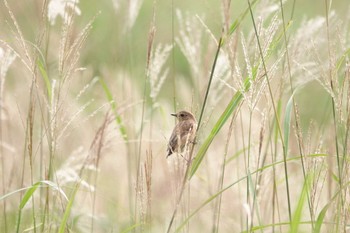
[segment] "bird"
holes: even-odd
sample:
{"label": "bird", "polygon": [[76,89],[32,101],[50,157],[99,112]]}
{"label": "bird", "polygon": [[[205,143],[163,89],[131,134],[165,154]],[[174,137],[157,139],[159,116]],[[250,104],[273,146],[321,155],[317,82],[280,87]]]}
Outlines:
{"label": "bird", "polygon": [[167,158],[175,152],[182,152],[185,146],[189,144],[190,143],[194,143],[197,127],[197,122],[193,114],[187,111],[181,111],[177,113],[172,113],[171,115],[176,117],[178,120],[178,122],[174,128],[170,138],[169,141],[167,149],[167,154],[166,158]]}

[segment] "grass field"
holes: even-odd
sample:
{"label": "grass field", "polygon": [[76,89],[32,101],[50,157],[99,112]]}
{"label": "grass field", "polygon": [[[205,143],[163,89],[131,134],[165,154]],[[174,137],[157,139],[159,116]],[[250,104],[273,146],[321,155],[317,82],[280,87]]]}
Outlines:
{"label": "grass field", "polygon": [[[91,1],[64,0],[20,1],[3,0],[0,6],[0,232],[242,232],[350,232],[349,162],[350,98],[350,8],[347,1],[333,1],[257,0],[235,1],[173,1],[113,0]],[[170,114],[182,110],[192,111],[198,122],[196,143],[166,159],[167,144],[176,120]]]}

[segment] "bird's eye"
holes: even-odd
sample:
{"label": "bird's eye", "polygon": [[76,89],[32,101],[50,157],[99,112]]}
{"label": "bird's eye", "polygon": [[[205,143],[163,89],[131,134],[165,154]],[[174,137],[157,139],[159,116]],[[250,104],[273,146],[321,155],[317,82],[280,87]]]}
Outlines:
{"label": "bird's eye", "polygon": [[180,113],[180,117],[184,117],[186,115],[182,113],[181,115]]}

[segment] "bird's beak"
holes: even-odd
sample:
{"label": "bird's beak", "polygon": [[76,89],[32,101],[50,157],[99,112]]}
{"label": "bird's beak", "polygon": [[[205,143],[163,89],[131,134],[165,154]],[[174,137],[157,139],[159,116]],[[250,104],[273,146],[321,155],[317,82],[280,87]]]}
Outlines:
{"label": "bird's beak", "polygon": [[177,117],[177,114],[175,113],[171,113],[170,115]]}

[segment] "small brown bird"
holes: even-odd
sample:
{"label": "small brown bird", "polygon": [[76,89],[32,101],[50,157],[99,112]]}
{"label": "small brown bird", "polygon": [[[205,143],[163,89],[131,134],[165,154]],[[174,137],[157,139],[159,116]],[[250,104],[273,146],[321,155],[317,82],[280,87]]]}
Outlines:
{"label": "small brown bird", "polygon": [[181,152],[187,144],[195,142],[194,141],[196,132],[197,124],[196,120],[192,113],[185,111],[181,111],[179,112],[171,115],[176,117],[178,120],[178,122],[175,127],[170,138],[167,150],[167,157],[174,153],[175,152]]}

